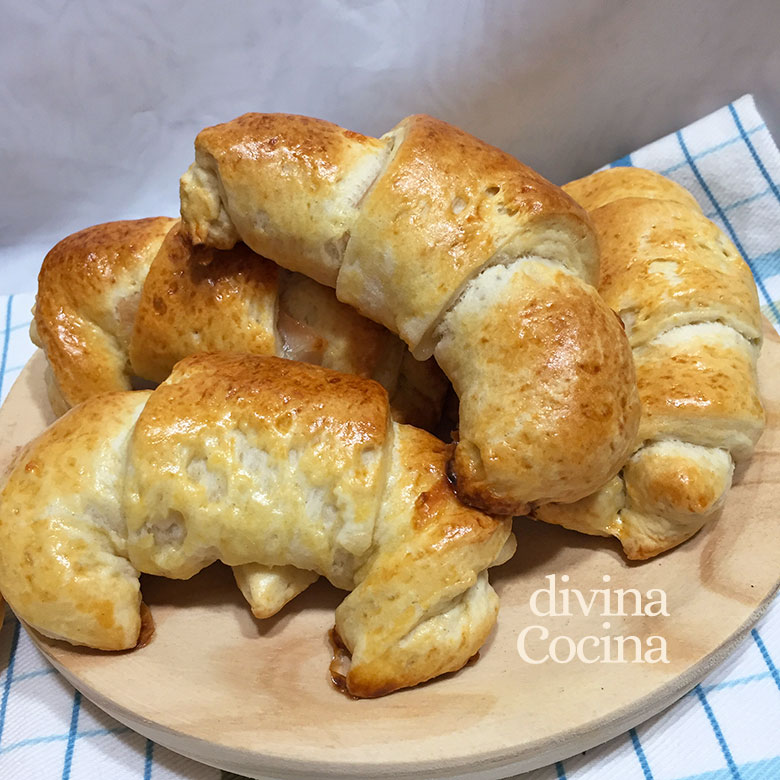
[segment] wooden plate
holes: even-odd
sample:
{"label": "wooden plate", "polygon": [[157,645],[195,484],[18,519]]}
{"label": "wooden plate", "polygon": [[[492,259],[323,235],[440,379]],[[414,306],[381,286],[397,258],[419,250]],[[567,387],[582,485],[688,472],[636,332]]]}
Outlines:
{"label": "wooden plate", "polygon": [[[770,421],[750,465],[738,476],[722,516],[682,547],[643,564],[629,564],[620,555],[617,543],[527,521],[517,521],[518,555],[490,576],[502,600],[499,624],[476,664],[446,678],[374,701],[353,701],[333,689],[327,673],[331,655],[327,635],[340,594],[325,583],[318,584],[273,619],[255,622],[225,567],[214,566],[185,583],[145,578],[141,585],[157,624],[156,638],[144,649],[112,654],[75,648],[31,633],[39,648],[74,686],[113,717],[164,746],[208,764],[255,777],[296,778],[375,777],[443,777],[498,778],[560,760],[612,738],[672,704],[736,647],[771,600],[780,570],[780,339],[768,325],[760,365],[761,386]],[[606,616],[601,595],[588,617],[577,607],[570,616],[537,617],[529,604],[533,592],[548,585],[553,573],[559,587],[581,590],[588,600],[592,589],[626,589],[665,591],[669,616]],[[17,449],[53,420],[43,388],[43,357],[38,352],[18,378],[0,414],[0,469]],[[554,637],[598,637],[583,644],[590,656],[602,654],[605,636],[613,656],[618,636],[636,636],[644,643],[651,634],[665,638],[668,663],[529,662],[518,655],[518,633],[532,625],[550,631],[546,642],[535,628],[525,646],[530,658],[539,660]],[[561,639],[555,644],[561,659],[568,653],[569,640]],[[626,640],[627,660],[633,660],[634,640]]]}

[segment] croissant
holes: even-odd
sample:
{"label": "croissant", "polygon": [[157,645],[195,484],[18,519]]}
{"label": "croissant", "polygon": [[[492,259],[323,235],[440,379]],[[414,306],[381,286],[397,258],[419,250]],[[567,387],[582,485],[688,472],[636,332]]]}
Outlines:
{"label": "croissant", "polygon": [[17,615],[45,635],[109,651],[134,647],[141,629],[139,572],[186,579],[218,559],[232,566],[256,564],[324,575],[336,587],[351,591],[335,612],[335,632],[352,657],[345,678],[348,692],[361,697],[378,696],[460,668],[478,651],[495,622],[499,600],[488,582],[486,569],[514,551],[509,518],[495,518],[459,503],[446,477],[447,447],[429,433],[390,420],[387,393],[377,382],[279,358],[216,353],[195,355],[180,362],[155,391],[117,392],[94,397],[70,411],[19,454],[0,494],[0,588]]}
{"label": "croissant", "polygon": [[539,519],[591,534],[617,536],[630,559],[646,559],[675,546],[692,536],[721,509],[732,480],[734,464],[749,458],[766,422],[757,387],[756,363],[762,340],[760,307],[751,271],[727,236],[703,215],[694,198],[681,186],[651,171],[633,168],[612,168],[567,184],[564,189],[590,211],[602,249],[600,293],[623,320],[633,352],[643,416],[634,449],[620,474],[578,503],[538,507],[534,513]]}
{"label": "croissant", "polygon": [[47,255],[41,268],[31,337],[48,358],[47,384],[53,409],[58,414],[96,394],[132,388],[135,377],[157,384],[166,378],[177,360],[200,351],[232,351],[288,357],[375,379],[387,387],[396,419],[431,429],[439,420],[447,383],[434,361],[416,362],[398,338],[338,301],[331,290],[305,277],[284,270],[240,244],[227,252],[192,246],[174,219],[162,217],[100,224],[62,239]]}
{"label": "croissant", "polygon": [[621,324],[590,285],[598,276],[598,247],[588,215],[568,195],[510,156],[441,121],[422,115],[409,117],[378,140],[311,118],[277,114],[250,114],[203,131],[196,137],[196,160],[180,181],[182,223],[194,242],[227,250],[240,240],[284,267],[336,288],[336,297],[400,336],[419,360],[434,356],[459,396],[459,432],[451,464],[459,495],[470,504],[494,513],[522,514],[530,505],[552,500],[573,501],[590,493],[617,472],[629,453],[637,431],[639,407],[630,350]]}

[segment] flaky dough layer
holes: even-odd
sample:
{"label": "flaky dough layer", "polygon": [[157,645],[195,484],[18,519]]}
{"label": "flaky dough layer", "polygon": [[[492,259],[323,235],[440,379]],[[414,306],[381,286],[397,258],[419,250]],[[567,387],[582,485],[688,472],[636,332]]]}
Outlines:
{"label": "flaky dough layer", "polygon": [[619,474],[585,499],[571,504],[552,504],[537,508],[537,518],[587,533],[618,536],[629,559],[646,559],[675,546],[692,536],[722,509],[736,463],[749,457],[766,421],[757,386],[756,363],[761,343],[761,318],[757,293],[750,269],[725,235],[703,215],[692,196],[685,189],[654,172],[635,168],[613,168],[574,182],[564,187],[590,211],[603,250],[600,292],[623,321],[632,346],[643,413],[634,451]]}
{"label": "flaky dough layer", "polygon": [[174,219],[160,218],[104,223],[63,238],[47,255],[42,266],[31,334],[33,341],[44,349],[49,363],[48,384],[51,403],[57,414],[96,394],[130,388],[138,377],[148,383],[163,382],[178,359],[203,351],[232,351],[291,358],[378,380],[390,392],[395,418],[430,430],[439,420],[447,382],[433,360],[417,364],[397,337],[336,299],[333,291],[301,275],[288,272],[241,244],[225,251],[192,244]]}
{"label": "flaky dough layer", "polygon": [[197,355],[183,360],[157,390],[104,394],[75,407],[20,453],[0,489],[0,588],[17,615],[46,635],[106,650],[133,648],[140,631],[139,572],[186,579],[217,559],[245,571],[239,581],[256,615],[268,614],[267,606],[289,599],[320,575],[350,593],[335,612],[335,629],[351,656],[346,677],[348,692],[361,697],[379,696],[461,668],[479,650],[495,622],[499,600],[487,580],[487,569],[513,551],[510,522],[466,507],[457,500],[446,477],[447,447],[428,433],[391,421],[386,391],[376,382],[288,360],[222,353]]}
{"label": "flaky dough layer", "polygon": [[[616,473],[630,452],[636,432],[639,407],[629,346],[620,326],[592,286],[598,277],[598,247],[588,215],[571,197],[511,156],[446,123],[425,115],[410,116],[377,140],[320,120],[284,114],[249,114],[202,131],[195,141],[195,162],[180,180],[182,222],[194,242],[225,249],[240,240],[286,267],[335,287],[338,298],[399,335],[418,359],[434,355],[460,394],[460,431],[452,465],[460,497],[488,511],[520,514],[539,501],[580,499]],[[493,312],[510,310],[519,294],[513,283],[488,285],[493,268],[505,267],[508,279],[527,282],[528,327],[511,328]],[[483,318],[470,316],[471,302],[477,295],[484,304]],[[544,422],[536,428],[522,423],[529,414]],[[533,271],[539,263],[555,266],[556,272]],[[594,337],[592,349],[584,340],[586,332]],[[524,380],[513,373],[522,364]]]}

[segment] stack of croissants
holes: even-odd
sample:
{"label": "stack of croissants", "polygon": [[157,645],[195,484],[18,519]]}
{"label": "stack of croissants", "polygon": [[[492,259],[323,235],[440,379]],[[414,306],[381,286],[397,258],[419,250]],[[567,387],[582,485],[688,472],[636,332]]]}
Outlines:
{"label": "stack of croissants", "polygon": [[[629,560],[647,559],[686,541],[722,509],[736,463],[748,459],[765,423],[755,373],[763,330],[754,279],[735,247],[682,187],[648,170],[613,167],[558,188],[511,156],[444,122],[425,115],[410,116],[381,138],[367,137],[318,119],[283,114],[249,114],[202,131],[195,140],[195,161],[180,181],[181,215],[101,224],[67,237],[48,252],[40,272],[31,338],[46,354],[48,398],[59,419],[18,453],[0,483],[0,591],[21,620],[46,636],[107,651],[134,648],[142,628],[140,573],[186,579],[218,560],[228,565],[257,619],[273,615],[321,576],[348,594],[336,610],[334,635],[342,651],[345,689],[355,697],[377,697],[461,668],[477,653],[495,624],[499,605],[487,573],[515,552],[512,517],[526,516],[584,533],[617,538]],[[523,544],[523,519],[514,528]]]}

